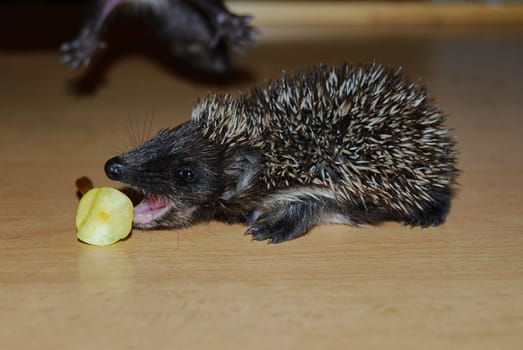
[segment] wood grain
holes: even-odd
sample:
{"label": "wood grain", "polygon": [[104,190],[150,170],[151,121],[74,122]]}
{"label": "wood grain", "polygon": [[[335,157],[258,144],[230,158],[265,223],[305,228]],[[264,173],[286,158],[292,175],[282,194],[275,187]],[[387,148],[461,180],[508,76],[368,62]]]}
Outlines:
{"label": "wood grain", "polygon": [[[407,32],[390,31],[386,34],[344,32],[313,38],[266,40],[237,59],[237,65],[247,74],[228,85],[192,80],[145,53],[121,53],[104,65],[95,94],[81,97],[69,94],[66,86],[86,72],[73,73],[58,63],[57,51],[0,51],[0,296],[0,341],[2,349],[331,349],[517,349],[523,348],[523,208],[522,76],[523,46],[521,28],[499,30],[493,27],[478,33],[438,29],[415,38]],[[463,173],[447,223],[435,229],[408,229],[392,222],[375,227],[320,226],[303,238],[279,245],[252,242],[241,234],[245,227],[212,222],[177,231],[134,232],[129,239],[107,248],[90,247],[75,240],[74,217],[77,204],[74,179],[87,174],[98,185],[114,185],[103,175],[103,163],[130,143],[129,129],[143,130],[147,116],[154,113],[153,129],[175,125],[189,118],[192,100],[212,90],[236,90],[278,75],[282,69],[289,71],[320,63],[348,61],[378,61],[403,68],[410,77],[420,77],[449,116],[449,123],[459,141],[460,163]],[[114,42],[106,55],[119,48]]]}

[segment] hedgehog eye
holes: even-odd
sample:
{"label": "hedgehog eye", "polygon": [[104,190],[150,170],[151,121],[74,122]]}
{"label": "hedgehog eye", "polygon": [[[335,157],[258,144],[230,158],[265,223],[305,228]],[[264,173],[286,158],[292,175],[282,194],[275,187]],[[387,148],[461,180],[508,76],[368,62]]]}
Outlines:
{"label": "hedgehog eye", "polygon": [[189,183],[194,181],[195,177],[195,175],[192,169],[187,168],[179,171],[178,170],[177,176],[184,181]]}

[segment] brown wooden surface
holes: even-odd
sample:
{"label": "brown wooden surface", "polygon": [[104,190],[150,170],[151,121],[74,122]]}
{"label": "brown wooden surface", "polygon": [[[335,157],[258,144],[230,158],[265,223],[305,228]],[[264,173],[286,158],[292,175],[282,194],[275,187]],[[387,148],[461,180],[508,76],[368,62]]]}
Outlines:
{"label": "brown wooden surface", "polygon": [[[119,46],[114,42],[88,80],[94,88],[92,95],[74,95],[71,89],[84,72],[73,73],[59,64],[56,50],[23,50],[14,46],[0,51],[0,348],[5,349],[452,349],[523,349],[523,143],[522,139],[523,121],[523,45],[522,28],[435,30],[416,35],[416,28],[403,32],[377,33],[373,31],[323,33],[312,37],[300,36],[268,37],[236,61],[242,71],[231,84],[218,84],[200,79],[196,81],[143,48],[114,55]],[[89,247],[75,239],[74,219],[77,202],[73,180],[87,174],[98,185],[114,185],[103,174],[103,162],[131,143],[130,130],[139,136],[153,113],[153,129],[175,125],[189,118],[192,100],[212,90],[235,90],[277,75],[283,69],[289,71],[316,64],[374,60],[403,68],[414,80],[420,76],[442,108],[450,114],[449,122],[459,140],[461,184],[446,224],[435,229],[409,229],[393,223],[372,227],[321,226],[301,239],[279,245],[252,242],[242,234],[245,227],[212,222],[177,231],[134,232],[128,240],[106,248]]]}
{"label": "brown wooden surface", "polygon": [[440,2],[408,1],[403,2],[393,1],[277,1],[269,3],[262,1],[250,1],[229,1],[231,8],[240,13],[256,13],[255,21],[260,25],[281,26],[293,25],[314,26],[358,26],[409,25],[492,24],[523,23],[523,5],[518,3],[505,3],[501,0],[498,4],[482,1],[471,2],[455,1]]}

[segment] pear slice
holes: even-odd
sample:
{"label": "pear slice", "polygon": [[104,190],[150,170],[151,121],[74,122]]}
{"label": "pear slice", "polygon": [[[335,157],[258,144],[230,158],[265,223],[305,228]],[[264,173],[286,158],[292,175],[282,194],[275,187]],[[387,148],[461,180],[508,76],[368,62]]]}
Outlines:
{"label": "pear slice", "polygon": [[76,220],[77,236],[79,240],[92,245],[101,246],[110,245],[128,236],[132,229],[133,213],[133,205],[130,199],[123,193],[113,188],[107,187],[99,187],[90,190],[81,197],[77,211]]}

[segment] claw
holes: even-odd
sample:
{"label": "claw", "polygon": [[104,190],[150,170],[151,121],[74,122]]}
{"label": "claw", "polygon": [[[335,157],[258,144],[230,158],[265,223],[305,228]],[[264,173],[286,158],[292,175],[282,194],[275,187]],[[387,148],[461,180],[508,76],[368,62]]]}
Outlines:
{"label": "claw", "polygon": [[233,17],[231,20],[231,24],[234,26],[238,26],[243,24],[243,23],[240,19],[239,17]]}
{"label": "claw", "polygon": [[249,15],[245,15],[240,17],[239,17],[241,21],[242,24],[247,24],[248,22],[252,21],[253,17]]}
{"label": "claw", "polygon": [[69,42],[65,42],[60,45],[60,50],[63,51],[68,51],[72,48]]}
{"label": "claw", "polygon": [[267,237],[263,234],[261,232],[257,232],[260,230],[258,228],[254,226],[250,226],[244,233],[244,235],[251,235],[251,241],[261,241],[267,239]]}
{"label": "claw", "polygon": [[227,15],[223,13],[219,13],[216,17],[216,19],[217,23],[222,24],[226,21],[228,17]]}
{"label": "claw", "polygon": [[72,59],[72,55],[68,54],[64,54],[61,59],[61,62],[64,63],[69,63]]}

